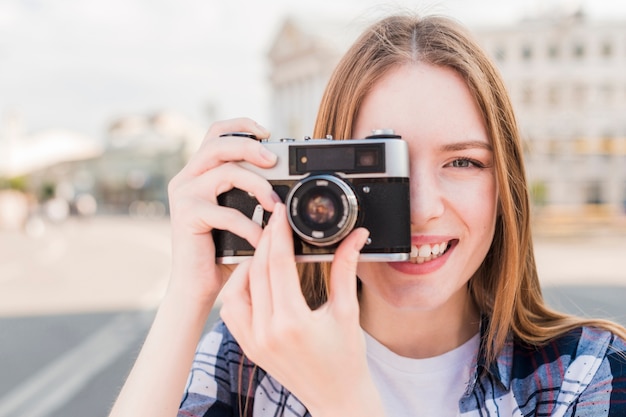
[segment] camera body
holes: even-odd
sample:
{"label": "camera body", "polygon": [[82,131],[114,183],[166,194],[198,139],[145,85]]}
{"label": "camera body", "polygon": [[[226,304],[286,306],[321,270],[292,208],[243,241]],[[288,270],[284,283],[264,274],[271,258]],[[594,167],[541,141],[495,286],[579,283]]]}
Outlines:
{"label": "camera body", "polygon": [[[389,130],[376,131],[365,139],[334,140],[330,137],[318,139],[263,141],[263,145],[278,156],[276,165],[270,169],[263,169],[245,162],[239,163],[268,180],[287,207],[287,216],[293,232],[295,257],[297,262],[318,262],[331,261],[338,245],[354,228],[363,227],[369,230],[370,236],[360,255],[359,260],[384,262],[408,260],[411,248],[410,229],[410,201],[408,148],[406,142]],[[253,255],[254,249],[247,241],[230,232],[216,229],[213,233],[217,262],[225,264],[238,263]],[[253,195],[238,189],[233,189],[218,196],[218,204],[237,209],[264,227],[271,213],[265,212]],[[227,135],[246,136],[239,132]]]}

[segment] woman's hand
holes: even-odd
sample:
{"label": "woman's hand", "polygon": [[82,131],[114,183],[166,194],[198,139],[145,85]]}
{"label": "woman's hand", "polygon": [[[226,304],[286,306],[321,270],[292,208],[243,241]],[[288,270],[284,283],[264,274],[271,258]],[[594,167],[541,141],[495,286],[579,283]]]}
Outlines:
{"label": "woman's hand", "polygon": [[153,324],[135,364],[111,412],[110,417],[139,415],[162,416],[176,416],[189,373],[196,348],[208,315],[221,288],[228,277],[228,271],[215,264],[215,249],[211,231],[215,228],[228,230],[245,238],[253,245],[257,244],[262,232],[261,227],[235,209],[219,206],[216,196],[235,187],[253,193],[266,210],[271,211],[278,198],[267,180],[235,163],[242,160],[267,169],[275,164],[276,156],[270,153],[258,141],[239,137],[218,137],[223,134],[238,131],[249,132],[260,138],[268,137],[268,132],[250,119],[235,119],[214,124],[208,132],[200,148],[183,169],[169,183],[172,243],[172,270],[169,288],[158,310]]}
{"label": "woman's hand", "polygon": [[245,161],[264,168],[271,168],[276,162],[276,157],[257,141],[241,137],[219,137],[228,132],[250,132],[260,139],[269,137],[268,132],[252,120],[243,118],[219,122],[212,125],[199,149],[182,170],[171,180],[168,188],[171,214],[172,236],[172,274],[169,290],[182,291],[188,301],[195,299],[210,307],[228,277],[228,270],[224,267],[216,264],[214,244],[211,231],[216,228],[230,231],[242,237],[255,247],[261,235],[262,228],[236,209],[219,206],[216,196],[233,188],[237,188],[253,193],[265,210],[271,211],[279,199],[266,179],[243,168],[235,162]]}
{"label": "woman's hand", "polygon": [[356,269],[359,253],[368,235],[366,229],[357,229],[345,238],[336,252],[331,271],[329,301],[314,312],[308,307],[301,290],[295,262],[291,228],[288,224],[284,205],[278,203],[261,237],[252,260],[242,263],[233,273],[222,295],[223,306],[221,313],[223,319],[249,358],[296,395],[314,416],[383,415],[378,394],[371,379],[367,365],[364,336],[359,324]]}

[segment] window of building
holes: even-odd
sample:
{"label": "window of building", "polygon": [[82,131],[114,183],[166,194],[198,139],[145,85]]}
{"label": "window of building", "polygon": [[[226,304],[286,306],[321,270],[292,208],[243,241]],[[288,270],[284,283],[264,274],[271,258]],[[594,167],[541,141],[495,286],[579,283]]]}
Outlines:
{"label": "window of building", "polygon": [[573,140],[572,144],[573,150],[576,154],[580,154],[585,155],[590,153],[591,147],[591,146],[588,140],[584,138],[580,137],[576,138],[578,139]]}
{"label": "window of building", "polygon": [[572,51],[573,58],[580,59],[584,58],[585,54],[585,46],[581,43],[575,43],[573,46]]}
{"label": "window of building", "polygon": [[601,46],[600,52],[602,57],[607,58],[607,59],[613,56],[613,46],[611,42],[609,41],[604,41]]}
{"label": "window of building", "polygon": [[598,181],[590,181],[587,186],[586,193],[586,203],[589,204],[599,205],[604,203],[603,194],[603,189],[602,184]]}
{"label": "window of building", "polygon": [[531,46],[527,44],[526,44],[522,46],[521,54],[524,61],[529,61],[532,59],[533,51]]}
{"label": "window of building", "polygon": [[559,86],[555,84],[548,86],[547,95],[548,104],[552,106],[556,106],[560,103],[561,99],[561,90]]}
{"label": "window of building", "polygon": [[615,88],[610,84],[607,83],[600,85],[599,89],[600,95],[602,102],[603,105],[611,105],[613,102],[614,97],[615,93]]}
{"label": "window of building", "polygon": [[533,89],[531,85],[529,84],[525,84],[522,88],[522,95],[521,100],[524,105],[529,106],[533,104],[534,98]]}
{"label": "window of building", "polygon": [[548,155],[552,158],[554,158],[558,156],[562,153],[563,149],[563,147],[561,143],[558,139],[550,139],[548,143]]}
{"label": "window of building", "polygon": [[618,147],[617,142],[613,136],[615,136],[610,132],[605,132],[601,140],[600,145],[600,152],[605,155],[610,155],[617,154]]}
{"label": "window of building", "polygon": [[548,57],[549,59],[554,60],[558,59],[560,52],[559,46],[556,44],[550,44],[548,47],[547,51]]}
{"label": "window of building", "polygon": [[586,85],[581,83],[580,83],[573,85],[573,95],[574,105],[580,107],[584,105],[587,99],[588,93],[588,89]]}

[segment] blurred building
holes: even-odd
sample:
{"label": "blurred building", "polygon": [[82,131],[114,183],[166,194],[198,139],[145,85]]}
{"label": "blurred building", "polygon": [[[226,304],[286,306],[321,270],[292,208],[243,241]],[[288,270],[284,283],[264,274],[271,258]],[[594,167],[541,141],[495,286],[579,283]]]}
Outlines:
{"label": "blurred building", "polygon": [[272,95],[271,109],[272,127],[275,137],[288,137],[300,139],[305,136],[312,136],[315,119],[320,101],[327,82],[331,74],[346,48],[356,35],[355,26],[327,19],[309,19],[289,17],[283,23],[268,54],[271,67],[270,79]]}
{"label": "blurred building", "polygon": [[92,167],[95,178],[94,194],[100,205],[99,212],[113,214],[130,214],[146,216],[159,216],[168,213],[167,183],[185,164],[190,153],[190,148],[194,148],[198,137],[202,137],[196,127],[185,118],[173,112],[161,112],[150,115],[142,116],[125,116],[113,121],[106,132],[105,151]]}
{"label": "blurred building", "polygon": [[[509,88],[526,146],[528,171],[534,200],[539,212],[588,216],[591,206],[594,213],[604,216],[622,215],[626,210],[626,96],[626,22],[591,22],[580,12],[562,14],[557,11],[550,15],[521,20],[516,24],[503,27],[477,27],[472,29],[478,40],[497,63]],[[269,53],[273,94],[272,110],[274,119],[273,131],[287,132],[287,136],[298,137],[311,134],[321,96],[331,71],[354,37],[354,24],[336,24],[334,31],[313,21],[287,18],[277,36]]]}
{"label": "blurred building", "polygon": [[536,203],[564,212],[585,213],[591,206],[609,214],[626,213],[626,91],[626,21],[591,21],[581,11],[567,15],[556,13],[522,21],[512,26],[478,30],[479,40],[496,61],[500,68],[513,100],[527,148],[528,171]]}
{"label": "blurred building", "polygon": [[70,209],[69,202],[75,198],[76,194],[85,183],[85,174],[90,171],[89,165],[103,153],[103,147],[99,141],[91,137],[66,129],[47,129],[27,134],[17,113],[9,113],[3,118],[0,134],[0,228],[22,228],[29,217],[48,208],[52,216],[68,216]]}
{"label": "blurred building", "polygon": [[0,133],[0,178],[11,178],[20,176],[45,169],[61,162],[82,160],[97,157],[102,153],[102,146],[96,139],[67,129],[46,129],[32,133],[26,133],[19,114],[12,112],[4,116]]}
{"label": "blurred building", "polygon": [[4,120],[0,143],[0,228],[23,228],[30,217],[42,217],[57,221],[65,219],[68,215],[118,214],[148,216],[162,216],[168,212],[167,183],[184,165],[202,137],[201,130],[185,118],[173,112],[159,112],[151,115],[121,117],[111,122],[102,140],[97,140],[71,131],[59,129],[49,129],[25,135],[17,116],[11,115]]}

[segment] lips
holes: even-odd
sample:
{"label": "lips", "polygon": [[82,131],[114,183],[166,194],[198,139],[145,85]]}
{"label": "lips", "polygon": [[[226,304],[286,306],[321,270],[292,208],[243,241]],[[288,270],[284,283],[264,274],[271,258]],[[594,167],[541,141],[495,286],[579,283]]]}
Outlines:
{"label": "lips", "polygon": [[388,262],[388,266],[405,274],[412,275],[422,275],[429,274],[443,267],[448,261],[459,242],[458,239],[447,236],[439,235],[441,236],[413,236],[412,241],[410,259],[404,262]]}

